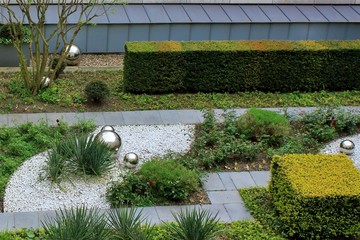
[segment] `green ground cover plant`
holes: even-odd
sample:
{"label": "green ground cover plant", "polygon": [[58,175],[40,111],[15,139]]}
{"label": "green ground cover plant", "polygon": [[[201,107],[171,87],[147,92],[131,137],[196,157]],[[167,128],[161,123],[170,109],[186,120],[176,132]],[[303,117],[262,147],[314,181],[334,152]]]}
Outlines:
{"label": "green ground cover plant", "polygon": [[135,206],[139,206],[159,204],[165,203],[169,201],[174,202],[180,202],[186,200],[191,193],[199,191],[200,187],[200,177],[197,172],[187,169],[177,161],[173,159],[153,159],[144,163],[138,171],[131,171],[125,174],[122,182],[116,182],[107,190],[107,199],[110,203],[112,207],[119,207],[124,205]]}
{"label": "green ground cover plant", "polygon": [[[68,137],[72,134],[76,133],[78,134],[83,133],[86,131],[94,130],[95,126],[94,124],[88,121],[79,121],[79,123],[71,127],[61,120],[60,119],[57,126],[49,126],[44,122],[37,125],[30,123],[23,124],[15,127],[1,126],[0,130],[0,202],[2,203],[2,199],[4,195],[5,188],[11,176],[15,171],[24,161],[33,156],[52,147],[53,142]],[[2,204],[0,205],[0,210],[2,210]]]}
{"label": "green ground cover plant", "polygon": [[[21,112],[58,112],[81,111],[118,111],[141,110],[176,109],[220,109],[262,107],[278,107],[313,106],[326,106],[331,104],[335,106],[356,106],[360,105],[359,91],[347,91],[333,92],[321,91],[310,93],[305,92],[277,93],[249,92],[229,94],[230,93],[205,93],[183,94],[164,94],[160,95],[138,94],[130,94],[122,92],[123,82],[123,73],[120,69],[119,71],[74,72],[65,73],[60,75],[59,79],[51,83],[50,87],[45,89],[41,90],[37,96],[33,96],[24,86],[22,79],[18,73],[0,73],[0,113]],[[94,80],[100,80],[108,85],[110,90],[110,96],[101,105],[97,105],[88,100],[84,92],[86,84]]]}

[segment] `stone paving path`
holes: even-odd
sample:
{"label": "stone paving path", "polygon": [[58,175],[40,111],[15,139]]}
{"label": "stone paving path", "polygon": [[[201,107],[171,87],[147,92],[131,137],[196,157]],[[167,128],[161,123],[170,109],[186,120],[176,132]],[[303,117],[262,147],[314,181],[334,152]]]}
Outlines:
{"label": "stone paving path", "polygon": [[[249,172],[227,172],[211,173],[202,179],[204,184],[204,189],[207,191],[211,204],[180,206],[163,206],[145,207],[139,208],[150,223],[157,224],[168,221],[174,221],[173,213],[177,213],[187,208],[191,209],[196,208],[205,209],[209,210],[211,214],[217,215],[221,222],[230,222],[238,220],[253,219],[248,210],[246,209],[237,189],[246,187],[267,186],[270,176],[270,171],[251,171]],[[47,218],[51,218],[55,216],[55,211],[26,212],[4,213],[0,213],[0,232],[6,229],[23,228],[34,228],[41,227],[41,221],[43,221]]]}
{"label": "stone paving path", "polygon": [[[249,172],[228,172],[210,173],[207,177],[203,179],[204,187],[207,192],[212,204],[202,205],[180,206],[160,206],[139,208],[151,223],[156,224],[166,221],[170,221],[174,220],[172,212],[176,213],[185,208],[200,208],[207,209],[214,214],[218,214],[219,219],[223,222],[229,222],[242,219],[252,219],[251,215],[244,206],[243,202],[237,190],[241,188],[256,186],[267,186],[267,182],[270,178],[270,173],[267,171],[253,171]],[[39,123],[40,121],[44,121],[51,125],[55,125],[57,119],[65,121],[71,125],[78,122],[79,119],[93,119],[97,125],[148,125],[171,124],[195,124],[203,121],[203,112],[196,110],[160,110],[156,111],[139,111],[117,112],[97,112],[75,113],[35,113],[13,114],[0,114],[0,126],[5,125],[12,126],[27,122]],[[7,229],[22,228],[34,228],[39,227],[46,216],[51,218],[55,215],[55,211],[47,211],[43,212],[26,212],[0,213],[0,231]],[[280,113],[295,114],[314,110],[314,108],[274,108],[269,109]],[[215,111],[218,121],[223,120],[222,115],[225,111],[217,109]],[[346,107],[346,109],[358,114],[360,114],[360,107]],[[235,115],[242,115],[247,109],[234,109]]]}

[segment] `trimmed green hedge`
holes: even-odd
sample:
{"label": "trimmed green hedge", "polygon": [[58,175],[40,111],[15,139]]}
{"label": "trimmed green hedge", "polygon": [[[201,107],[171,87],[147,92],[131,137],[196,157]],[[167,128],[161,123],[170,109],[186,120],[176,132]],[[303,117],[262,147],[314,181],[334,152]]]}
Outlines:
{"label": "trimmed green hedge", "polygon": [[125,46],[124,79],[124,88],[125,92],[140,93],[196,92],[242,92],[249,91],[280,92],[328,90],[332,91],[349,90],[360,90],[360,40],[346,41],[277,41],[263,40],[261,41],[235,41],[157,42],[127,42]]}
{"label": "trimmed green hedge", "polygon": [[342,154],[336,155],[318,154],[316,155],[296,154],[281,156],[274,156],[272,161],[270,191],[273,200],[274,206],[278,213],[283,226],[288,235],[306,239],[328,239],[339,236],[350,236],[360,234],[360,172],[355,167],[350,159]]}

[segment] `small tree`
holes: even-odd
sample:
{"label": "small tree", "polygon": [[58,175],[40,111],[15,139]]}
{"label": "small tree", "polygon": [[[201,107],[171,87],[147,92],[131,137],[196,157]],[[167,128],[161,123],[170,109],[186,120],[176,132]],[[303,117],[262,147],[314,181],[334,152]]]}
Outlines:
{"label": "small tree", "polygon": [[[31,40],[29,45],[30,51],[30,60],[31,66],[30,70],[23,51],[22,42],[20,38],[13,37],[13,44],[18,53],[21,74],[24,81],[24,85],[35,95],[38,93],[42,86],[43,76],[49,77],[52,80],[54,80],[56,72],[60,69],[68,53],[69,47],[64,51],[60,49],[65,46],[73,44],[74,40],[81,29],[85,24],[89,24],[93,19],[101,15],[105,14],[106,10],[102,4],[104,0],[73,0],[69,1],[65,0],[59,0],[57,3],[57,13],[58,21],[51,32],[45,34],[45,29],[46,17],[49,6],[52,4],[51,0],[37,0],[33,1],[27,0],[16,0],[16,5],[10,4],[10,0],[4,0],[1,6],[6,10],[0,13],[11,26],[11,32],[12,36],[17,36],[18,27],[16,27],[19,23],[28,25],[30,29],[30,36]],[[70,17],[75,18],[77,24],[69,26],[67,23]],[[55,45],[53,51],[54,55],[50,51],[50,41],[54,41]],[[52,71],[48,66],[53,66],[54,58],[58,58],[56,66]],[[19,8],[21,15],[14,9]]]}

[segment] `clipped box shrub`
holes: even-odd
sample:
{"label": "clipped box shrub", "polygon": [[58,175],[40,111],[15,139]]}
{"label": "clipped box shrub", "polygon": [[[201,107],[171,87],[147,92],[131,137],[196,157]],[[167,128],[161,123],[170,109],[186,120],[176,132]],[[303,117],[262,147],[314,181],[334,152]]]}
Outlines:
{"label": "clipped box shrub", "polygon": [[125,92],[142,93],[197,92],[241,92],[250,91],[281,92],[331,90],[329,91],[352,90],[360,90],[360,60],[360,40],[344,41],[288,41],[260,40],[258,41],[200,41],[178,42],[173,41],[163,42],[126,42],[125,47],[124,72],[124,88]]}
{"label": "clipped box shrub", "polygon": [[274,156],[272,161],[270,191],[276,211],[277,211],[285,231],[288,235],[296,238],[309,239],[328,239],[339,236],[350,236],[360,234],[360,171],[353,165],[351,160],[346,155],[340,154],[336,155],[318,154],[314,155],[308,154],[291,154],[282,156]]}

